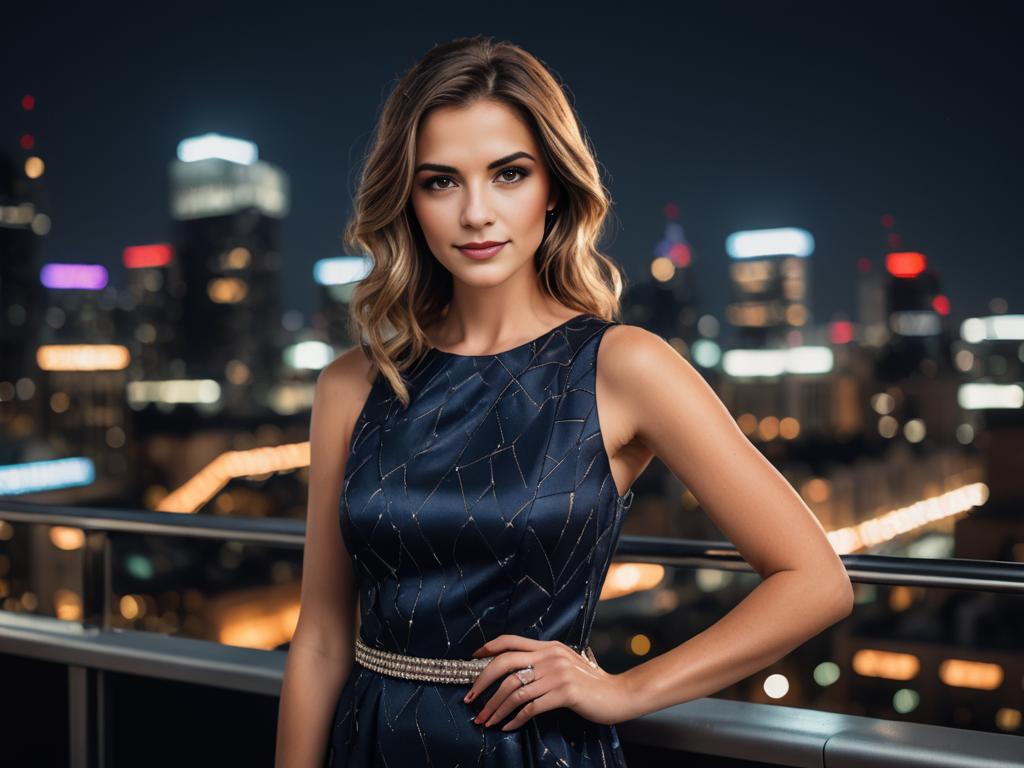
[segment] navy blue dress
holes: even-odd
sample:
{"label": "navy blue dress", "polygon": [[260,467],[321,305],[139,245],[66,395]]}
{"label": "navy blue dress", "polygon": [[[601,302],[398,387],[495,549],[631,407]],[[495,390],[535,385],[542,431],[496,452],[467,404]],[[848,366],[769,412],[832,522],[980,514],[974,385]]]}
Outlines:
{"label": "navy blue dress", "polygon": [[[379,374],[354,427],[339,506],[341,532],[352,559],[360,601],[362,641],[392,652],[430,657],[468,658],[485,642],[505,633],[562,642],[579,651],[588,645],[599,596],[634,491],[619,495],[611,474],[596,409],[595,381],[598,344],[612,321],[582,313],[517,348],[491,355],[467,356],[432,349],[405,375],[412,401],[405,409]],[[469,704],[462,701],[470,686],[405,680],[380,674],[355,662],[339,697],[332,724],[327,763],[336,768],[436,766],[440,768],[626,767],[614,726],[595,723],[564,707],[542,712],[512,731],[500,731],[519,709],[489,727],[471,722],[501,684],[501,678]]]}

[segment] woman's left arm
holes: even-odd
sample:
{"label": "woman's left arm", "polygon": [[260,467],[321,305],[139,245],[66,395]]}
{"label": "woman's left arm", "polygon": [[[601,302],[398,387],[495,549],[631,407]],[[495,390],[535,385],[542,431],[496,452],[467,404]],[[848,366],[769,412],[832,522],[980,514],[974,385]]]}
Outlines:
{"label": "woman's left arm", "polygon": [[[661,459],[692,492],[717,526],[764,581],[718,622],[675,648],[616,675],[587,663],[564,643],[504,634],[482,645],[473,656],[494,656],[476,679],[464,700],[468,703],[501,677],[506,679],[479,711],[476,721],[490,727],[522,704],[516,715],[502,730],[516,729],[540,712],[564,706],[595,722],[615,723],[711,694],[762,669],[851,612],[853,603],[852,587],[846,570],[814,515],[791,486],[742,433],[729,412],[700,374],[661,338],[635,325],[618,325],[607,330],[598,352],[598,390],[609,395],[630,426],[626,431]],[[525,685],[513,673],[531,664],[539,671],[540,679]]]}
{"label": "woman's left arm", "polygon": [[753,446],[703,377],[662,338],[637,326],[623,325],[608,330],[601,346],[600,383],[631,419],[636,437],[664,462],[696,497],[713,522],[764,580],[719,621],[675,648],[629,669],[620,676],[631,694],[628,719],[714,693],[762,669],[849,614],[853,605],[852,585],[844,567],[816,517],[780,472]]}

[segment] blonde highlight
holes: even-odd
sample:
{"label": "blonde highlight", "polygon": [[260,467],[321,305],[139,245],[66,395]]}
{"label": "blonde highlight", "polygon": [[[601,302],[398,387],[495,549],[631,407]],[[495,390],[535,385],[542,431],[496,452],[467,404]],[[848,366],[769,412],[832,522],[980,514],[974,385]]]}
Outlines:
{"label": "blonde highlight", "polygon": [[431,253],[411,207],[417,133],[424,115],[437,106],[467,106],[484,99],[502,102],[520,114],[536,137],[555,183],[561,187],[558,206],[534,259],[541,290],[567,307],[611,320],[620,319],[625,276],[620,267],[597,248],[610,208],[610,197],[601,180],[595,155],[584,129],[559,82],[540,60],[513,44],[478,36],[457,38],[433,47],[401,77],[383,105],[362,169],[351,216],[344,229],[344,248],[370,256],[373,266],[354,291],[349,308],[349,331],[405,407],[410,397],[401,373],[416,363],[431,347],[423,330],[442,318],[452,295],[452,276]]}

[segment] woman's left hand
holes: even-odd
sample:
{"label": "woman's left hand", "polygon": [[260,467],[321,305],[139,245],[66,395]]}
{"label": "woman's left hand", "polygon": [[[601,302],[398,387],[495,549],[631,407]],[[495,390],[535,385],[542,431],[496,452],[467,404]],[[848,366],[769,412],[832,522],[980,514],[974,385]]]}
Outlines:
{"label": "woman's left hand", "polygon": [[[482,646],[472,655],[476,658],[490,656],[494,657],[478,675],[464,701],[470,702],[496,680],[506,677],[473,721],[488,726],[501,720],[516,708],[522,706],[514,718],[502,727],[503,732],[517,728],[539,713],[561,707],[568,707],[586,719],[597,723],[612,725],[632,717],[630,713],[634,701],[632,692],[623,674],[609,674],[561,641],[543,641],[516,635],[501,635]],[[514,672],[533,664],[534,679],[524,686]]]}

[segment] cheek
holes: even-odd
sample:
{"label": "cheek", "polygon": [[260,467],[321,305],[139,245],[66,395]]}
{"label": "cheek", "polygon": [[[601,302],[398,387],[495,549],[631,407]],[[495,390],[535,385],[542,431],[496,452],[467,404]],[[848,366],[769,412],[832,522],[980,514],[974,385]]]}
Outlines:
{"label": "cheek", "polygon": [[428,200],[414,196],[412,207],[421,228],[428,241],[436,237],[439,229],[444,227],[445,216],[443,206],[439,206]]}
{"label": "cheek", "polygon": [[545,216],[545,197],[538,194],[509,199],[507,204],[502,209],[502,216],[512,231],[513,237],[517,232],[520,238],[527,237],[534,239],[539,238],[543,231]]}

